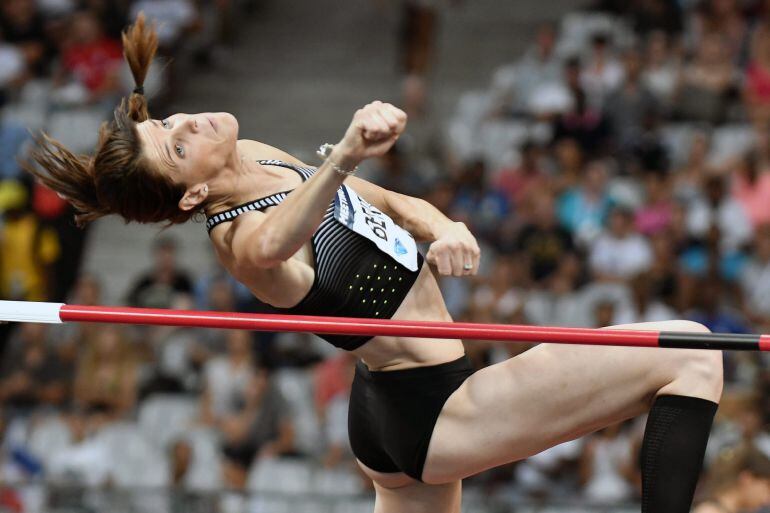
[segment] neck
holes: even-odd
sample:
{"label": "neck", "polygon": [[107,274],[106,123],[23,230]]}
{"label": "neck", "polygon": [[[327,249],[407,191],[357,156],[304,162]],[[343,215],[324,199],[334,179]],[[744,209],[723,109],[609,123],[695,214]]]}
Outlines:
{"label": "neck", "polygon": [[204,210],[209,215],[229,209],[260,197],[268,195],[281,189],[281,185],[286,183],[287,173],[282,173],[259,165],[254,158],[236,147],[232,162],[209,183],[209,200]]}

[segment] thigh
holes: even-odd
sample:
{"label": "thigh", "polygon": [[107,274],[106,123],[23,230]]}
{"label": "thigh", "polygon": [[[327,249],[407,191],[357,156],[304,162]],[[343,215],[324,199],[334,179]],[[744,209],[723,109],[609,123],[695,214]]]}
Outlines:
{"label": "thigh", "polygon": [[[423,481],[436,483],[466,477],[486,469],[530,456],[559,443],[578,437],[615,422],[635,416],[647,410],[655,393],[674,379],[683,354],[691,350],[672,349],[604,347],[542,344],[514,358],[480,370],[468,379],[447,401],[434,429],[423,474]],[[698,328],[673,322],[631,326],[635,328],[673,331]]]}

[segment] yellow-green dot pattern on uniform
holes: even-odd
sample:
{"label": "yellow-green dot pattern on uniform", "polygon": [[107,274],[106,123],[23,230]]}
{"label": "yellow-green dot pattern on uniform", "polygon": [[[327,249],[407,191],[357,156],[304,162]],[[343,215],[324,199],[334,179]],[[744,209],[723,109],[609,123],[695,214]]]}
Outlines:
{"label": "yellow-green dot pattern on uniform", "polygon": [[375,303],[378,301],[375,299],[371,302]]}
{"label": "yellow-green dot pattern on uniform", "polygon": [[380,314],[379,313],[379,312],[375,312],[375,316]]}
{"label": "yellow-green dot pattern on uniform", "polygon": [[392,289],[391,292],[395,292],[395,289]]}
{"label": "yellow-green dot pattern on uniform", "polygon": [[366,278],[369,279],[372,277],[369,275],[368,274]]}
{"label": "yellow-green dot pattern on uniform", "polygon": [[351,285],[350,284],[349,289],[352,289],[354,287]]}
{"label": "yellow-green dot pattern on uniform", "polygon": [[400,281],[398,282],[402,281],[402,277],[399,277],[398,281]]}
{"label": "yellow-green dot pattern on uniform", "polygon": [[387,304],[388,301],[386,300],[384,300],[383,304]]}
{"label": "yellow-green dot pattern on uniform", "polygon": [[363,299],[362,302],[365,303],[366,303],[366,299]]}
{"label": "yellow-green dot pattern on uniform", "polygon": [[360,289],[359,290],[361,291],[365,288],[362,286],[358,288]]}
{"label": "yellow-green dot pattern on uniform", "polygon": [[356,274],[356,278],[360,278],[360,274]]}
{"label": "yellow-green dot pattern on uniform", "polygon": [[379,276],[377,276],[377,280],[380,280],[382,278]]}

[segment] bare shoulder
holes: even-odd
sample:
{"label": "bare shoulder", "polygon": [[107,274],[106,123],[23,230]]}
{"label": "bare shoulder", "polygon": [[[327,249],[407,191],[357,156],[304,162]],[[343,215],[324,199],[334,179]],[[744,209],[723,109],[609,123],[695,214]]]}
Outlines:
{"label": "bare shoulder", "polygon": [[247,139],[240,139],[237,144],[240,150],[255,160],[278,160],[302,166],[307,166],[302,161],[287,152],[261,142]]}
{"label": "bare shoulder", "polygon": [[265,214],[256,212],[245,212],[230,222],[219,225],[213,228],[210,235],[216,254],[221,263],[236,277],[243,266],[247,256],[248,240],[253,237],[264,220]]}

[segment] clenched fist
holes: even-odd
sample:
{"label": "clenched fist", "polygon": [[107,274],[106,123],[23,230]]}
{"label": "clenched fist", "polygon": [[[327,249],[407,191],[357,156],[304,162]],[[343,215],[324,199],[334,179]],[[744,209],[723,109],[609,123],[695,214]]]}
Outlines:
{"label": "clenched fist", "polygon": [[375,101],[356,111],[351,123],[337,149],[344,152],[345,156],[355,161],[361,161],[368,158],[384,155],[392,146],[404,130],[408,116],[401,110],[391,104]]}
{"label": "clenched fist", "polygon": [[480,257],[480,250],[476,240],[463,222],[453,222],[444,229],[430,246],[425,258],[429,263],[437,266],[439,274],[456,276],[471,275],[477,275]]}

